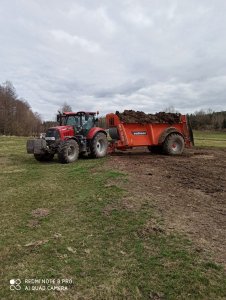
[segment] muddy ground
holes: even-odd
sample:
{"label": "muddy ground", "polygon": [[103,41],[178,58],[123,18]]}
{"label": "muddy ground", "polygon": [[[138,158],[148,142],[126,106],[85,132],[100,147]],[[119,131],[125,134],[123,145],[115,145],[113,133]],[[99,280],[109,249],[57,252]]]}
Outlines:
{"label": "muddy ground", "polygon": [[117,169],[128,174],[128,182],[119,181],[118,184],[130,191],[123,201],[122,206],[127,209],[133,210],[137,210],[148,202],[153,208],[158,218],[163,220],[164,228],[167,232],[176,232],[184,234],[192,240],[197,250],[211,256],[217,262],[223,264],[226,269],[226,149],[198,149],[188,150],[181,156],[176,157],[150,154],[146,149],[135,150],[137,151],[120,152],[116,153],[110,157],[107,164],[114,169]]}

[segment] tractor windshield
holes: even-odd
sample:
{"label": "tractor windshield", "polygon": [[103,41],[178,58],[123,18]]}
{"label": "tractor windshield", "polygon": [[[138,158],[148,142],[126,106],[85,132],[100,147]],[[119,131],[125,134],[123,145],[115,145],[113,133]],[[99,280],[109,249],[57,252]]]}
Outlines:
{"label": "tractor windshield", "polygon": [[64,125],[68,125],[77,126],[75,127],[81,126],[80,120],[80,116],[66,116],[68,117],[64,118]]}
{"label": "tractor windshield", "polygon": [[95,119],[93,115],[85,114],[83,115],[75,115],[67,116],[63,118],[62,117],[62,121],[63,125],[69,125],[82,128],[85,131],[87,131],[93,127],[95,123]]}

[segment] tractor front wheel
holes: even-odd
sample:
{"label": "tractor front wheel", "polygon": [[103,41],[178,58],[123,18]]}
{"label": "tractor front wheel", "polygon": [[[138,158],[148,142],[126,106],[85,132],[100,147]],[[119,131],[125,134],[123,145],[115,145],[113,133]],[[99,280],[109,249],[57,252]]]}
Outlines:
{"label": "tractor front wheel", "polygon": [[58,153],[58,158],[61,163],[69,163],[73,162],[77,160],[79,155],[79,147],[78,143],[74,140],[70,139],[72,140],[68,140],[64,142],[63,142],[59,148]]}
{"label": "tractor front wheel", "polygon": [[164,153],[168,154],[169,155],[178,155],[182,154],[185,145],[183,137],[179,134],[175,133],[173,133],[166,137],[163,145],[163,149]]}
{"label": "tractor front wheel", "polygon": [[46,153],[44,154],[34,154],[34,156],[37,161],[44,162],[52,161],[54,156],[54,154]]}
{"label": "tractor front wheel", "polygon": [[106,134],[105,134],[101,132],[97,134],[96,135],[91,142],[90,148],[91,152],[91,156],[95,158],[101,158],[106,156],[108,147],[108,142]]}

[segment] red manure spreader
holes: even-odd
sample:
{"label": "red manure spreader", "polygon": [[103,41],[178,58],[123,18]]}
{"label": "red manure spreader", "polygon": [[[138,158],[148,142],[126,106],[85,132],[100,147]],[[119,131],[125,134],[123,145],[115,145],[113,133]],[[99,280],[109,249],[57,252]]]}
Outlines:
{"label": "red manure spreader", "polygon": [[194,144],[192,130],[188,119],[185,115],[170,113],[147,114],[130,110],[126,110],[122,113],[111,113],[106,115],[106,129],[98,127],[98,120],[96,112],[65,112],[57,115],[58,126],[49,128],[44,137],[37,139],[29,139],[27,142],[27,153],[34,154],[35,159],[39,161],[51,161],[56,153],[61,163],[71,163],[78,159],[79,155],[88,155],[94,158],[100,158],[106,156],[107,154],[116,150],[125,150],[134,148],[147,146],[150,151],[172,155],[182,154],[185,147],[190,147]]}
{"label": "red manure spreader", "polygon": [[192,130],[187,116],[176,113],[166,113],[162,112],[155,114],[146,114],[142,112],[137,112],[130,110],[126,110],[122,113],[119,112],[107,114],[106,117],[107,126],[109,129],[109,134],[112,139],[110,146],[113,149],[124,150],[131,149],[135,147],[142,147],[147,146],[152,153],[163,153],[169,155],[178,155],[183,153],[185,147],[191,147],[194,143]]}

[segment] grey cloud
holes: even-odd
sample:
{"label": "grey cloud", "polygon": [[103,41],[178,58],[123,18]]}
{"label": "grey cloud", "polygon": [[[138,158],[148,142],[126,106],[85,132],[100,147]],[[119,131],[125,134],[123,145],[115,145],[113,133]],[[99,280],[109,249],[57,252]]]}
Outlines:
{"label": "grey cloud", "polygon": [[71,104],[74,110],[100,110],[102,114],[111,111],[129,108],[151,112],[161,110],[172,105],[181,112],[190,112],[200,109],[226,110],[226,57],[225,22],[226,4],[225,0],[199,0],[167,0],[163,2],[155,0],[120,0],[111,1],[89,0],[66,1],[54,0],[44,1],[26,0],[10,1],[2,0],[0,10],[0,82],[11,80],[15,86],[18,94],[29,102],[33,109],[39,112],[46,119],[53,118],[58,107],[65,101]]}
{"label": "grey cloud", "polygon": [[115,95],[121,94],[124,95],[130,95],[135,92],[139,90],[145,86],[146,85],[146,81],[143,79],[139,79],[139,80],[132,82],[125,82],[125,83],[115,87],[109,88],[102,88],[96,92],[94,92],[94,96],[98,98],[106,98],[111,97]]}

